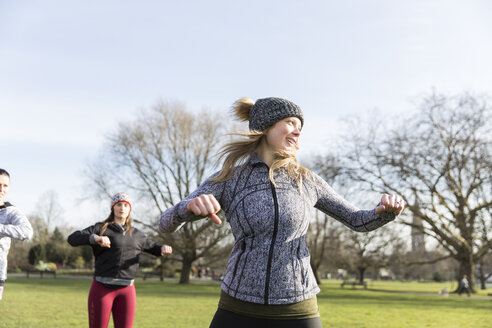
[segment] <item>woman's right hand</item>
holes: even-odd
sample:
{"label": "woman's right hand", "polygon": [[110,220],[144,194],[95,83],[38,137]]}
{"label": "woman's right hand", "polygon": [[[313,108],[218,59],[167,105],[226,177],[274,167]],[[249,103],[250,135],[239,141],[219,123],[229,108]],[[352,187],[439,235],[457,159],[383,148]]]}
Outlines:
{"label": "woman's right hand", "polygon": [[109,238],[106,236],[100,236],[96,235],[94,238],[94,242],[95,242],[101,246],[101,247],[105,247],[110,248],[111,243]]}
{"label": "woman's right hand", "polygon": [[221,224],[221,219],[216,215],[221,209],[220,205],[216,199],[212,194],[203,194],[191,200],[187,205],[187,210],[198,216],[208,216],[212,222],[217,224]]}

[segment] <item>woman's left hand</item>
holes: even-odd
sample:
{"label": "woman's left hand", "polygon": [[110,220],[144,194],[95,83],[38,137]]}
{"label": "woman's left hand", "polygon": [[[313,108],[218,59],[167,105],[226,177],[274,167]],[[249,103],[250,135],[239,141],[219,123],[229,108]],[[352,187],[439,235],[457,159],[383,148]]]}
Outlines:
{"label": "woman's left hand", "polygon": [[161,256],[172,254],[172,247],[167,245],[163,245],[161,248]]}
{"label": "woman's left hand", "polygon": [[404,208],[405,203],[404,203],[403,199],[399,196],[394,194],[384,194],[381,199],[380,203],[375,209],[378,214],[382,213],[383,212],[392,212],[396,214],[397,215],[401,213]]}

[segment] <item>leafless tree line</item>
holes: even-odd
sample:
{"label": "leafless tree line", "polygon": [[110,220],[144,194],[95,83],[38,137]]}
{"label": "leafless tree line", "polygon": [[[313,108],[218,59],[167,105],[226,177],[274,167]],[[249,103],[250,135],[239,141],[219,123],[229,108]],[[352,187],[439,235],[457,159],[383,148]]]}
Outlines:
{"label": "leafless tree line", "polygon": [[[492,243],[491,110],[486,97],[464,94],[453,97],[433,93],[423,98],[419,111],[400,120],[392,120],[389,126],[382,120],[359,120],[352,123],[346,134],[340,138],[338,152],[319,156],[308,166],[347,193],[356,190],[356,195],[388,193],[399,193],[408,204],[405,213],[398,221],[418,231],[438,245],[439,252],[426,252],[427,256],[415,257],[413,263],[430,263],[452,257],[459,265],[458,277],[467,274],[473,281],[477,266],[483,271],[482,277],[487,277],[487,260],[491,253]],[[225,258],[232,241],[227,225],[216,227],[206,220],[186,224],[180,231],[174,234],[160,234],[157,229],[158,214],[185,197],[215,170],[214,155],[225,140],[224,135],[230,131],[230,125],[223,115],[211,111],[194,114],[186,110],[183,104],[160,102],[149,110],[143,110],[135,120],[121,123],[116,130],[107,137],[102,155],[89,165],[87,177],[96,188],[96,195],[106,197],[120,190],[131,190],[138,194],[140,201],[148,206],[151,217],[137,222],[175,248],[175,259],[182,262],[181,283],[186,283],[193,263],[201,258],[210,263]],[[320,214],[313,214],[309,241],[312,257],[312,264],[319,280],[321,267],[328,265],[351,268],[363,279],[365,270],[370,267],[386,266],[397,258],[396,253],[408,252],[408,238],[391,228],[378,230],[368,234],[354,234],[341,229],[332,219]],[[377,198],[363,199],[362,205],[373,206]]]}
{"label": "leafless tree line", "polygon": [[368,191],[393,192],[401,194],[407,204],[407,215],[403,216],[401,222],[415,229],[436,242],[444,251],[444,256],[427,260],[428,263],[451,257],[459,263],[458,279],[465,274],[472,279],[470,286],[474,286],[476,266],[481,260],[490,255],[492,244],[492,225],[491,210],[492,206],[491,109],[485,96],[474,96],[466,93],[453,97],[440,95],[435,92],[423,98],[419,112],[398,121],[392,120],[390,127],[381,120],[377,120],[360,122],[344,140],[343,145],[345,152],[343,166],[351,180],[360,182]]}
{"label": "leafless tree line", "polygon": [[226,122],[218,113],[206,112],[195,114],[186,111],[182,103],[160,102],[148,111],[143,111],[135,121],[121,123],[116,131],[108,136],[103,156],[90,166],[87,176],[97,187],[97,194],[107,196],[120,190],[132,190],[141,196],[142,201],[150,200],[147,205],[155,209],[153,217],[147,221],[142,220],[138,222],[157,235],[167,244],[172,245],[174,252],[182,263],[180,283],[188,283],[193,262],[200,258],[207,258],[210,262],[223,257],[223,249],[228,247],[230,234],[227,226],[217,226],[207,220],[188,223],[175,234],[162,234],[157,230],[158,215],[167,208],[176,204],[204,181],[214,168],[214,155],[220,146],[227,127]]}

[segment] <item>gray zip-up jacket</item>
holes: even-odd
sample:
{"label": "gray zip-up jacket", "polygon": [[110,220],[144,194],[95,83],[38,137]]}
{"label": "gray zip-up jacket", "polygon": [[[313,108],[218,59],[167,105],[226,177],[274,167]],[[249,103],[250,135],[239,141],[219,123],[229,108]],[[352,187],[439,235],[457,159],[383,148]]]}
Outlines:
{"label": "gray zip-up jacket", "polygon": [[7,258],[11,243],[11,238],[22,240],[28,240],[32,238],[33,234],[33,230],[30,223],[25,215],[19,210],[8,202],[7,201],[4,205],[0,206],[0,280],[5,280],[7,277]]}
{"label": "gray zip-up jacket", "polygon": [[313,178],[305,178],[300,192],[295,181],[282,169],[274,172],[275,187],[269,179],[269,168],[254,152],[245,164],[236,169],[232,178],[224,182],[213,182],[208,179],[195,191],[175,206],[166,210],[160,217],[159,227],[162,232],[174,232],[187,222],[202,219],[186,209],[188,201],[202,194],[213,194],[220,204],[230,225],[235,239],[235,243],[228,261],[226,274],[221,287],[224,292],[237,299],[249,302],[265,304],[288,304],[303,301],[312,297],[319,292],[310,264],[310,257],[305,237],[309,224],[310,210],[313,206],[357,231],[368,231],[373,230],[395,219],[395,213],[384,213],[379,216],[374,210],[360,210],[342,198],[322,179],[313,173]]}

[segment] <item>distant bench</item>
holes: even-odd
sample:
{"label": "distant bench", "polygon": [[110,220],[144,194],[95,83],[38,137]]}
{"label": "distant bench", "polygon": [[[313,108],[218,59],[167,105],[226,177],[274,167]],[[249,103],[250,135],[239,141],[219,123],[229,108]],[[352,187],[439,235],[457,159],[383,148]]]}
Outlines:
{"label": "distant bench", "polygon": [[352,286],[352,289],[355,289],[356,286],[363,286],[365,290],[366,288],[367,290],[367,286],[366,282],[361,283],[357,281],[344,281],[343,283],[342,281],[341,287],[342,289],[346,285]]}
{"label": "distant bench", "polygon": [[56,271],[51,271],[33,270],[27,270],[26,273],[26,278],[29,278],[31,274],[39,274],[41,278],[45,278],[44,277],[45,274],[54,276],[52,277],[55,278],[56,278]]}
{"label": "distant bench", "polygon": [[154,271],[147,271],[143,272],[143,280],[145,280],[150,277],[154,276],[158,276],[161,282],[164,281],[164,274],[161,270],[158,270]]}

